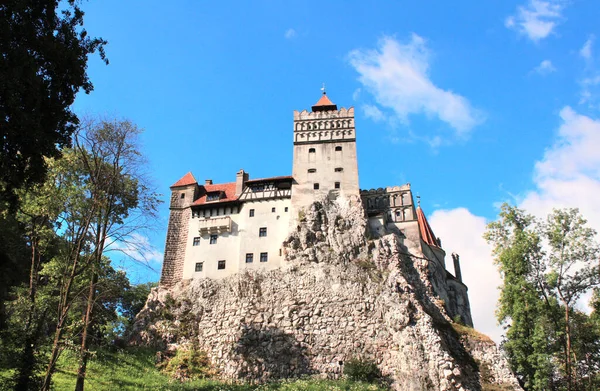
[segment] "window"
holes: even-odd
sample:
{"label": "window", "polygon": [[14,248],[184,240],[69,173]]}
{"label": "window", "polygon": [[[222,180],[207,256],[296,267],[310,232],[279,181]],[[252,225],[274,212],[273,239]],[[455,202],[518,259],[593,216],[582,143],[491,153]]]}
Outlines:
{"label": "window", "polygon": [[316,152],[315,148],[310,148],[309,151],[309,153],[315,153]]}
{"label": "window", "polygon": [[207,201],[215,201],[220,199],[221,195],[221,193],[219,192],[211,192],[207,194]]}
{"label": "window", "polygon": [[276,208],[274,206],[272,209],[272,213],[275,213],[276,212]]}
{"label": "window", "polygon": [[211,234],[210,237],[210,242],[208,243],[212,244],[216,244],[217,242],[218,235],[216,234]]}
{"label": "window", "polygon": [[310,168],[312,169],[308,169],[308,173],[316,173],[317,170],[314,168]]}
{"label": "window", "polygon": [[318,190],[319,188],[319,183],[314,183],[313,188],[315,189],[313,190]]}
{"label": "window", "polygon": [[180,198],[183,199],[185,198],[185,193],[181,193],[181,194]]}
{"label": "window", "polygon": [[340,189],[340,182],[335,182],[334,186],[335,188],[336,189]]}
{"label": "window", "polygon": [[202,272],[203,270],[203,262],[197,262],[195,265],[195,272]]}
{"label": "window", "polygon": [[342,172],[343,170],[343,168],[342,167],[338,167],[333,170],[336,172]]}
{"label": "window", "polygon": [[255,211],[255,209],[250,209],[249,212],[249,217],[254,217]]}
{"label": "window", "polygon": [[224,260],[219,260],[218,263],[218,270],[222,270],[225,269],[226,263],[226,261]]}
{"label": "window", "polygon": [[266,237],[267,235],[267,228],[265,227],[261,227],[259,230],[259,237]]}
{"label": "window", "polygon": [[268,260],[268,254],[267,252],[263,252],[261,253],[260,254],[260,262],[267,262]]}
{"label": "window", "polygon": [[335,151],[342,151],[342,147],[340,146],[336,146],[335,149]]}
{"label": "window", "polygon": [[244,262],[248,263],[252,263],[253,261],[253,253],[247,253],[246,256],[246,261]]}
{"label": "window", "polygon": [[284,210],[284,212],[288,212],[288,207],[285,207]]}
{"label": "window", "polygon": [[198,237],[194,237],[193,240],[193,246],[199,246],[200,244],[200,239],[202,238]]}

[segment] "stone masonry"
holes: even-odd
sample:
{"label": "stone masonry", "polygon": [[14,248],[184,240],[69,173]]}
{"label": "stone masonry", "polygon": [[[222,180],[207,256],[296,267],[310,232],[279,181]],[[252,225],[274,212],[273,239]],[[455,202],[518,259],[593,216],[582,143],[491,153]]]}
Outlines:
{"label": "stone masonry", "polygon": [[325,198],[317,201],[298,216],[298,224],[284,243],[285,265],[280,269],[268,271],[247,271],[220,280],[196,279],[181,282],[169,289],[162,287],[153,290],[135,325],[134,342],[168,348],[184,349],[195,346],[205,351],[223,379],[265,380],[311,375],[335,378],[340,377],[345,362],[356,357],[374,361],[396,390],[410,391],[433,390],[480,391],[487,383],[499,390],[521,390],[508,365],[492,342],[474,331],[466,333],[454,326],[428,277],[429,259],[411,256],[398,234],[391,233],[374,239],[367,239],[367,223],[361,203],[341,197],[333,201]]}

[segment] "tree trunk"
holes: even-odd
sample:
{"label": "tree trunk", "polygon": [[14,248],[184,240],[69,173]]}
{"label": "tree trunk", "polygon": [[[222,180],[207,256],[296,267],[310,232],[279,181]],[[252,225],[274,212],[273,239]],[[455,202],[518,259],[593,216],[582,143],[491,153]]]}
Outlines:
{"label": "tree trunk", "polygon": [[567,390],[570,391],[572,390],[572,371],[571,366],[572,368],[571,357],[571,337],[570,326],[569,307],[565,304],[565,316],[566,348],[566,362],[567,386]]}
{"label": "tree trunk", "polygon": [[27,320],[23,332],[25,336],[24,341],[24,348],[19,360],[19,365],[15,390],[29,391],[31,379],[35,370],[36,358],[34,353],[40,331],[40,326],[39,319],[35,329],[33,326],[35,319],[36,308],[35,301],[38,279],[38,275],[41,258],[41,256],[37,250],[37,241],[34,234],[31,240],[31,259],[29,289],[29,307]]}
{"label": "tree trunk", "polygon": [[98,274],[97,265],[95,265],[88,293],[87,306],[83,324],[82,339],[80,351],[80,359],[76,382],[75,391],[83,391],[86,373],[87,363],[89,357],[88,346],[88,342],[89,326],[90,328],[96,290],[96,286],[98,279]]}

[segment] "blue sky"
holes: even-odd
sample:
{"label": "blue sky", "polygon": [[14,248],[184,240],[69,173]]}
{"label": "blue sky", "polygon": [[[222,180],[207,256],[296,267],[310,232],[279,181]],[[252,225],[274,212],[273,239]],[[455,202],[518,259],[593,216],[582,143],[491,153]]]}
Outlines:
{"label": "blue sky", "polygon": [[[390,2],[338,1],[319,2],[269,1],[205,2],[195,1],[102,1],[84,3],[86,30],[109,41],[106,51],[111,64],[106,66],[95,56],[89,62],[89,75],[96,89],[89,95],[80,94],[75,104],[76,113],[126,117],[145,129],[143,140],[148,168],[166,202],[170,185],[190,170],[199,181],[231,182],[241,167],[254,178],[290,174],[292,155],[292,111],[310,108],[319,98],[321,83],[326,83],[328,95],[339,107],[355,107],[361,189],[410,183],[447,250],[461,253],[465,281],[469,285],[476,326],[499,340],[493,314],[498,277],[482,235],[485,224],[496,217],[498,202],[509,201],[542,216],[553,206],[579,206],[595,228],[600,228],[600,212],[595,191],[600,191],[600,95],[599,32],[600,8],[595,0],[521,0]],[[148,243],[148,255],[155,270],[129,266],[134,281],[158,280],[169,209],[164,203],[158,230],[139,237]]]}

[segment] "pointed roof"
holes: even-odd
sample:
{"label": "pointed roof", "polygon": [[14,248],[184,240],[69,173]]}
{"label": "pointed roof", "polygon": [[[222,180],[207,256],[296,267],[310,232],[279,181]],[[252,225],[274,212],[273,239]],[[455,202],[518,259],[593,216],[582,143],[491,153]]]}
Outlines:
{"label": "pointed roof", "polygon": [[197,183],[197,182],[191,172],[189,172],[170,187],[177,187],[186,186]]}
{"label": "pointed roof", "polygon": [[420,232],[422,240],[429,245],[437,247],[441,247],[440,246],[439,242],[428,222],[425,215],[420,206],[418,206],[416,211],[417,213],[417,218]]}
{"label": "pointed roof", "polygon": [[319,100],[316,104],[312,106],[312,111],[315,112],[320,111],[324,111],[337,110],[337,105],[335,104],[327,97],[326,92],[323,92],[323,94]]}

